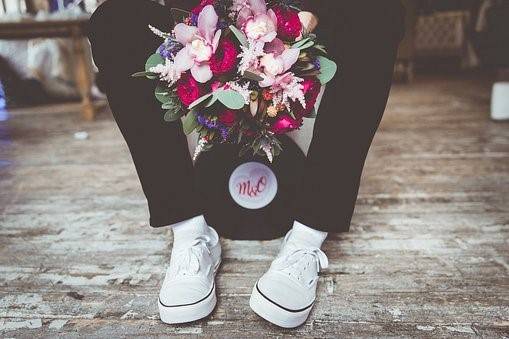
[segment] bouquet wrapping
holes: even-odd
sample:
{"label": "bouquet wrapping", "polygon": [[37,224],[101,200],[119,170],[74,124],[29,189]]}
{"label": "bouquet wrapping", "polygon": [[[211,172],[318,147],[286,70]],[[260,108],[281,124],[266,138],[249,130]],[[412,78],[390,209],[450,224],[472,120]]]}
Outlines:
{"label": "bouquet wrapping", "polygon": [[247,152],[267,157],[270,162],[283,150],[278,136],[299,129],[303,123],[303,119],[316,117],[315,105],[322,87],[333,78],[338,69],[336,63],[328,58],[326,49],[312,32],[315,20],[311,13],[300,10],[299,2],[295,0],[203,0],[190,12],[172,8],[172,13],[177,23],[172,32],[166,33],[150,25],[150,29],[164,40],[156,52],[147,59],[145,71],[134,74],[158,81],[155,96],[164,111],[164,120],[170,122],[183,119],[183,127],[186,134],[197,132],[199,136],[195,157],[218,143],[235,143],[241,145],[241,155]]}

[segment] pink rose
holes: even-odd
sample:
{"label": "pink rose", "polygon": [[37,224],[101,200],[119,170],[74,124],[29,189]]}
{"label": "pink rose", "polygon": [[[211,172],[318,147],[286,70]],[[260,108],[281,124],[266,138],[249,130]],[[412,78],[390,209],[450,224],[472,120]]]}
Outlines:
{"label": "pink rose", "polygon": [[284,40],[290,40],[292,41],[296,39],[301,35],[302,31],[302,24],[298,15],[298,11],[288,8],[278,7],[272,8],[277,18],[277,29],[278,37]]}
{"label": "pink rose", "polygon": [[277,117],[275,121],[272,125],[271,127],[271,131],[276,134],[284,134],[291,131],[295,130],[301,127],[303,122],[302,118],[296,119],[294,119],[290,116],[286,114]]}
{"label": "pink rose", "polygon": [[200,87],[198,83],[193,77],[188,74],[185,74],[178,80],[177,85],[177,94],[182,103],[187,107],[192,103],[202,96],[202,92]]}
{"label": "pink rose", "polygon": [[219,43],[218,47],[215,53],[210,60],[210,67],[212,72],[214,76],[217,76],[229,73],[235,68],[238,54],[237,50],[234,43],[229,39],[222,39]]}

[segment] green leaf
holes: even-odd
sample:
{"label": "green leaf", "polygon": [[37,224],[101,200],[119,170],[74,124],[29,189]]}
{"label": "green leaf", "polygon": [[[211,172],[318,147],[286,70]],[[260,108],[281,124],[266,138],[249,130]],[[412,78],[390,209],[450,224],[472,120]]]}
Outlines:
{"label": "green leaf", "polygon": [[173,109],[167,111],[164,116],[164,120],[167,122],[173,122],[179,120],[182,116],[182,111],[180,110],[173,110]]}
{"label": "green leaf", "polygon": [[185,134],[188,135],[192,133],[199,125],[197,119],[196,120],[196,115],[194,111],[190,111],[185,117],[183,123],[183,129]]}
{"label": "green leaf", "polygon": [[244,98],[238,92],[231,90],[216,90],[218,91],[214,92],[220,102],[228,108],[235,110],[241,109],[245,104]]}
{"label": "green leaf", "polygon": [[302,39],[298,41],[291,46],[291,48],[299,48],[303,45],[307,43],[309,40],[310,42],[310,38],[305,38],[303,39]]}
{"label": "green leaf", "polygon": [[195,108],[213,95],[213,93],[211,92],[199,98],[192,103],[190,104],[189,109],[191,109],[191,110]]}
{"label": "green leaf", "polygon": [[257,81],[263,81],[264,79],[263,77],[256,73],[249,71],[245,71],[243,77],[250,80]]}
{"label": "green leaf", "polygon": [[190,17],[191,14],[192,13],[181,9],[175,8],[171,8],[170,11],[172,16],[176,23],[183,23],[186,18]]}
{"label": "green leaf", "polygon": [[333,61],[326,58],[322,56],[318,56],[317,58],[320,64],[320,73],[317,77],[320,81],[322,85],[324,85],[333,79],[336,73],[338,68],[336,63]]}
{"label": "green leaf", "polygon": [[315,49],[324,54],[328,54],[327,53],[326,47],[322,45],[317,44],[314,46],[314,50]]}
{"label": "green leaf", "polygon": [[170,110],[168,109],[176,110],[180,110],[182,109],[182,105],[180,102],[176,102],[174,98],[170,98],[170,100],[169,101],[162,104],[161,108],[163,109]]}
{"label": "green leaf", "polygon": [[155,90],[155,96],[158,101],[163,104],[170,102],[172,100],[172,96],[170,91],[169,88],[159,85],[158,85]]}
{"label": "green leaf", "polygon": [[150,73],[150,68],[154,67],[160,64],[164,64],[165,62],[165,60],[159,54],[155,53],[156,54],[152,54],[147,60],[145,66],[145,71]]}
{"label": "green leaf", "polygon": [[151,72],[141,71],[142,72],[137,72],[132,74],[131,77],[140,77],[155,76],[156,74]]}
{"label": "green leaf", "polygon": [[315,42],[313,41],[308,41],[308,42],[298,47],[297,48],[301,50],[303,50],[311,47],[315,45]]}
{"label": "green leaf", "polygon": [[205,103],[205,107],[211,107],[218,99],[217,95],[216,95],[213,93],[212,97]]}
{"label": "green leaf", "polygon": [[248,47],[249,45],[247,38],[244,33],[231,24],[229,27],[238,40],[244,47]]}

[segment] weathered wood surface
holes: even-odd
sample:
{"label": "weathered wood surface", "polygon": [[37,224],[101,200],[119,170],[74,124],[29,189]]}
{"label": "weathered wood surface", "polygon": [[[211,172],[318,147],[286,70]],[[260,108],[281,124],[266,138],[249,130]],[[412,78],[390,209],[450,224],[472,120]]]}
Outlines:
{"label": "weathered wood surface", "polygon": [[[158,322],[156,299],[171,247],[171,233],[165,229],[154,230],[148,227],[144,199],[126,148],[109,114],[103,114],[93,123],[84,122],[72,112],[79,106],[63,106],[16,111],[9,122],[0,125],[0,337],[26,337],[85,336],[96,337],[198,335],[225,337],[303,336],[316,337],[509,337],[509,124],[492,122],[488,120],[489,82],[476,79],[426,78],[409,85],[395,85],[386,115],[368,160],[351,233],[332,236],[324,247],[332,263],[321,279],[318,301],[308,322],[297,330],[282,330],[263,321],[250,311],[248,301],[252,286],[277,252],[279,241],[263,242],[223,241],[225,260],[218,278],[219,304],[211,318],[188,325],[168,326]],[[73,139],[73,132],[87,130],[91,138],[83,141]]]}

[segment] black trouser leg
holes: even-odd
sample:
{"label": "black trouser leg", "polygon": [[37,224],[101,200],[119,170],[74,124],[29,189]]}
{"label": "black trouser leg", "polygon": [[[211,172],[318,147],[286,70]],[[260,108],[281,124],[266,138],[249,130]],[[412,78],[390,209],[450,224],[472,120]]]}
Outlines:
{"label": "black trouser leg", "polygon": [[148,201],[151,225],[156,227],[172,224],[203,213],[194,190],[193,167],[186,140],[180,122],[168,123],[163,120],[163,112],[154,97],[155,82],[147,79],[130,77],[133,73],[143,70],[146,59],[151,52],[155,51],[163,40],[148,30],[149,24],[170,32],[171,18],[168,8],[147,0],[109,0],[96,10],[90,21],[90,31],[89,36],[95,61],[99,69],[103,87],[107,95],[110,106],[117,123],[130,149],[143,189]]}
{"label": "black trouser leg", "polygon": [[399,1],[348,0],[340,1],[321,0],[315,2],[320,19],[319,36],[325,38],[332,56],[340,66],[336,79],[329,83],[319,110],[301,189],[298,198],[297,220],[311,227],[330,232],[348,231],[356,200],[362,171],[371,142],[381,120],[388,98],[397,48],[403,32],[403,11]]}

